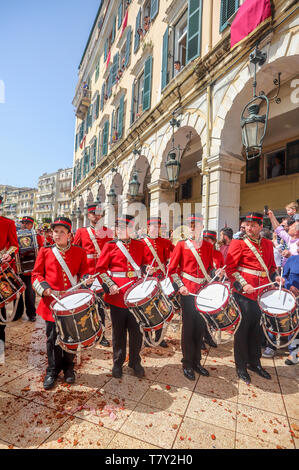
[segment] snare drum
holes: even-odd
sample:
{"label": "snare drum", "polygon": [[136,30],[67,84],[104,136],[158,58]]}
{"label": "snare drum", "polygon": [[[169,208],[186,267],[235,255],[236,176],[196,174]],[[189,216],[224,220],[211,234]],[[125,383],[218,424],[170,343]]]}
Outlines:
{"label": "snare drum", "polygon": [[0,308],[4,307],[5,305],[15,300],[17,296],[22,294],[25,290],[25,285],[20,278],[14,271],[8,263],[3,263],[0,267]]}
{"label": "snare drum", "polygon": [[181,306],[176,293],[174,289],[171,281],[169,277],[168,277],[161,281],[160,282],[162,291],[168,298],[171,303],[172,303],[174,312],[177,313],[181,311]]}
{"label": "snare drum", "polygon": [[203,314],[208,322],[209,326],[215,330],[226,331],[236,326],[240,319],[240,311],[238,306],[231,295],[230,289],[227,284],[219,282],[213,282],[201,288],[195,300],[195,306],[198,311]]}
{"label": "snare drum", "polygon": [[35,230],[18,230],[17,233],[19,248],[19,250],[16,254],[16,262],[18,273],[22,274],[27,273],[31,273],[34,267],[38,252],[38,246],[36,234]]}
{"label": "snare drum", "polygon": [[267,331],[277,336],[277,335],[286,336],[291,335],[299,329],[299,325],[298,308],[296,299],[292,292],[284,288],[280,289],[275,287],[268,287],[262,291],[258,298],[258,303],[262,313],[262,321]]}
{"label": "snare drum", "polygon": [[61,347],[69,352],[75,353],[95,346],[97,342],[101,340],[103,335],[103,329],[97,308],[97,304],[94,293],[87,289],[78,289],[71,292],[63,294],[59,300],[59,302],[53,301],[50,306],[56,323],[58,334],[58,342]]}
{"label": "snare drum", "polygon": [[168,323],[170,322],[173,316],[173,307],[167,296],[163,292],[157,279],[153,277],[149,277],[146,281],[142,279],[138,281],[125,292],[124,301],[129,310],[133,313],[143,332],[149,332],[160,329]]}

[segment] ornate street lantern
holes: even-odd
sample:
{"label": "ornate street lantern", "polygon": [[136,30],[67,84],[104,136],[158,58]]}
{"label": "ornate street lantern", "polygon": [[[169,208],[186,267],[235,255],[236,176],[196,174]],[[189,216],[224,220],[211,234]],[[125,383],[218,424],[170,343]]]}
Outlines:
{"label": "ornate street lantern", "polygon": [[172,186],[178,181],[181,165],[180,161],[181,159],[181,154],[182,150],[179,145],[175,148],[174,141],[174,126],[180,127],[180,121],[179,121],[173,117],[170,122],[170,124],[172,127],[172,146],[167,156],[165,164],[167,175],[168,180]]}
{"label": "ornate street lantern", "polygon": [[131,180],[129,183],[129,193],[131,197],[135,197],[137,196],[139,191],[140,183],[138,180],[138,174],[135,167],[135,169]]}
{"label": "ornate street lantern", "polygon": [[107,195],[108,203],[112,205],[115,205],[116,203],[117,196],[113,187],[111,187],[110,191]]}

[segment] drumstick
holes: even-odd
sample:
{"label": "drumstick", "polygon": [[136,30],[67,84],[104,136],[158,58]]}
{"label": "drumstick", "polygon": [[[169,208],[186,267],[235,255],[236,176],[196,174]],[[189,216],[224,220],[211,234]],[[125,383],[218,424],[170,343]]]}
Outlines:
{"label": "drumstick", "polygon": [[[217,274],[207,283],[209,284],[214,281],[214,278],[215,280],[217,276],[218,278],[218,274]],[[226,267],[226,265],[221,268],[219,269],[225,269]]]}
{"label": "drumstick", "polygon": [[279,297],[280,299],[282,284],[282,274],[283,268],[281,267],[280,277],[279,290]]}
{"label": "drumstick", "polygon": [[55,299],[59,306],[63,307],[64,310],[68,310],[66,308],[60,301],[52,292],[51,295],[54,299]]}
{"label": "drumstick", "polygon": [[[70,292],[74,290],[83,284],[88,280],[86,279],[82,281],[76,285],[67,290],[66,292]],[[98,276],[101,273],[96,273],[96,274],[89,276],[93,278]]]}
{"label": "drumstick", "polygon": [[129,285],[135,281],[133,280],[129,281],[131,282],[126,283],[126,284],[119,287],[118,288],[119,290]]}
{"label": "drumstick", "polygon": [[[141,287],[143,287],[143,286],[146,281],[149,274],[149,269],[144,280]],[[155,259],[154,257],[150,266],[150,269],[152,267]]]}
{"label": "drumstick", "polygon": [[265,285],[260,286],[255,288],[253,288],[253,290],[257,290],[268,286],[271,285],[275,284],[275,280],[274,282],[269,283]]}
{"label": "drumstick", "polygon": [[206,300],[213,301],[213,299],[200,296],[200,294],[196,294],[190,293],[188,294],[195,297],[200,297],[201,299]]}

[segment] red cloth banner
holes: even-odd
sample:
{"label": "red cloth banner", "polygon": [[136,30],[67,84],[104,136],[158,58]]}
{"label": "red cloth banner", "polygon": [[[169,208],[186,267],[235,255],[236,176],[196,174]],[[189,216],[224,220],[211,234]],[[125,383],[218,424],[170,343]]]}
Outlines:
{"label": "red cloth banner", "polygon": [[86,135],[85,135],[80,144],[80,149],[84,148],[83,147],[84,144],[85,146],[86,139]]}
{"label": "red cloth banner", "polygon": [[122,29],[120,37],[121,37],[127,25],[128,21],[128,9],[127,9],[125,17],[122,25]]}
{"label": "red cloth banner", "polygon": [[106,65],[106,70],[108,66],[111,58],[111,50],[110,48],[107,58]]}
{"label": "red cloth banner", "polygon": [[260,25],[264,21],[271,16],[271,7],[270,0],[245,0],[245,2],[241,5],[233,22],[231,26],[231,48],[236,44],[246,37]]}

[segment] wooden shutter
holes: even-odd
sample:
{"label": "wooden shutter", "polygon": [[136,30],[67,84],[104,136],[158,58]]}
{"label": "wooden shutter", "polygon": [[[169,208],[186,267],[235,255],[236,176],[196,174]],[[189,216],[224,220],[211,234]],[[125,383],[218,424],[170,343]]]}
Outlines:
{"label": "wooden shutter", "polygon": [[162,58],[162,70],[161,87],[162,91],[168,82],[168,35],[169,29],[168,26],[163,36]]}
{"label": "wooden shutter", "polygon": [[157,16],[159,9],[159,0],[151,0],[151,2],[150,17],[151,21]]}
{"label": "wooden shutter", "polygon": [[127,32],[126,44],[125,59],[125,67],[127,67],[129,62],[130,57],[131,43],[131,39],[132,31],[131,26],[130,26]]}
{"label": "wooden shutter", "polygon": [[95,80],[96,83],[99,77],[100,65],[100,60],[99,60],[96,65]]}
{"label": "wooden shutter", "polygon": [[116,78],[119,66],[119,53],[115,54],[115,55],[113,59],[113,63],[111,71],[111,86],[113,86],[116,82]]}
{"label": "wooden shutter", "polygon": [[111,119],[110,135],[110,144],[112,144],[113,140],[114,128],[113,130],[114,124],[114,116],[115,112],[113,109]]}
{"label": "wooden shutter", "polygon": [[200,55],[201,51],[201,35],[202,13],[202,0],[188,0],[188,20],[187,43],[187,62],[189,62]]}
{"label": "wooden shutter", "polygon": [[109,120],[108,120],[106,121],[105,121],[103,133],[103,146],[102,153],[103,155],[107,155],[108,151],[108,146],[109,128]]}
{"label": "wooden shutter", "polygon": [[136,52],[139,46],[140,40],[139,34],[138,34],[137,30],[140,28],[141,24],[141,8],[140,8],[137,15],[136,19],[135,28],[135,32],[134,49],[134,53]]}
{"label": "wooden shutter", "polygon": [[152,56],[149,56],[145,62],[144,71],[144,80],[143,101],[143,111],[147,110],[150,108],[151,102],[151,92],[152,72]]}
{"label": "wooden shutter", "polygon": [[123,4],[123,0],[121,0],[119,4],[118,11],[118,29],[119,29],[122,23],[122,18]]}
{"label": "wooden shutter", "polygon": [[110,68],[108,80],[107,92],[108,98],[111,96],[112,90],[112,68]]}
{"label": "wooden shutter", "polygon": [[108,38],[107,38],[104,45],[104,62],[106,61],[108,53]]}
{"label": "wooden shutter", "polygon": [[123,132],[123,127],[124,109],[124,95],[122,95],[120,99],[119,111],[118,116],[117,131],[118,135],[118,139],[122,138]]}
{"label": "wooden shutter", "polygon": [[101,94],[100,109],[102,111],[104,106],[104,102],[105,88],[105,81],[102,85]]}
{"label": "wooden shutter", "polygon": [[236,12],[239,7],[239,0],[221,0],[220,21],[220,32],[221,32],[227,27],[229,18]]}
{"label": "wooden shutter", "polygon": [[100,97],[98,93],[95,106],[95,118],[97,119],[99,116],[99,109]]}
{"label": "wooden shutter", "polygon": [[131,108],[130,125],[132,125],[135,119],[134,110],[135,96],[134,98],[135,92],[135,81],[133,81],[132,88],[131,104]]}
{"label": "wooden shutter", "polygon": [[111,44],[113,44],[115,38],[116,32],[116,16],[114,16],[113,21],[112,31],[111,40]]}

